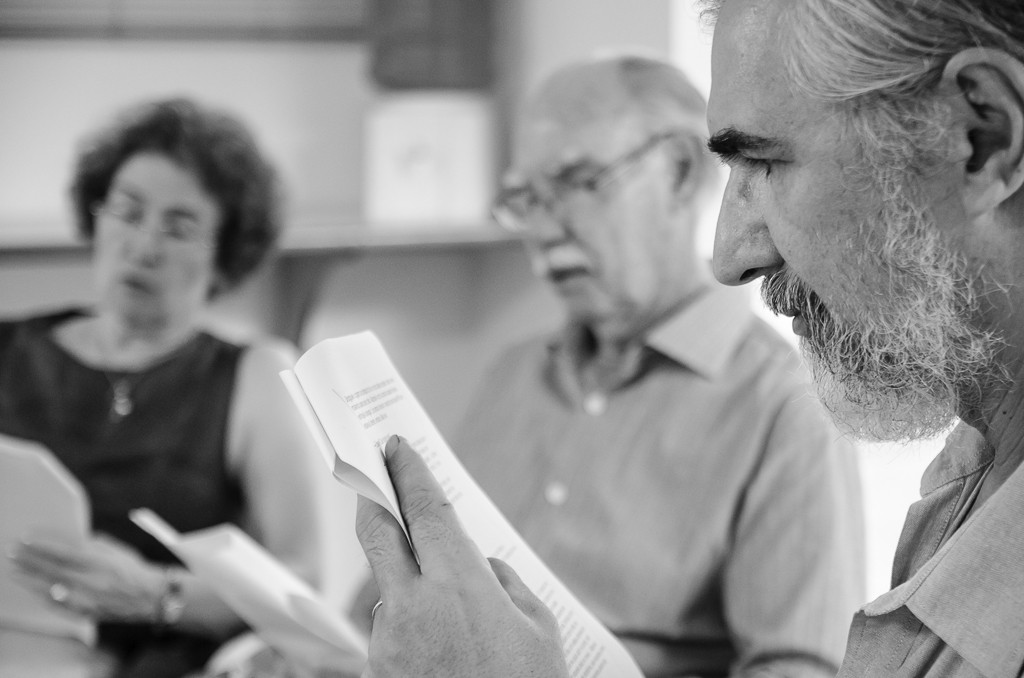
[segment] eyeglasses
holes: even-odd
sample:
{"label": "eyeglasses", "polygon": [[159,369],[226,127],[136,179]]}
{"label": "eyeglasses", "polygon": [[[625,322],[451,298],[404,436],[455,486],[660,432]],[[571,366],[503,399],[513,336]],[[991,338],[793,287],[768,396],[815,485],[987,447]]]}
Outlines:
{"label": "eyeglasses", "polygon": [[[157,232],[167,242],[182,245],[212,246],[205,228],[198,218],[186,212],[169,211],[163,214],[156,227]],[[131,232],[142,232],[147,216],[147,209],[144,203],[135,199],[120,197],[113,197],[102,203],[95,204],[90,211],[97,218],[107,217]]]}
{"label": "eyeglasses", "polygon": [[593,195],[605,189],[621,177],[663,142],[678,135],[675,131],[660,133],[652,136],[639,146],[602,167],[587,163],[572,165],[563,168],[553,175],[546,177],[542,188],[535,183],[531,183],[503,188],[491,208],[491,213],[500,226],[515,233],[528,233],[535,229],[531,222],[539,210],[553,211],[556,205],[574,194]]}

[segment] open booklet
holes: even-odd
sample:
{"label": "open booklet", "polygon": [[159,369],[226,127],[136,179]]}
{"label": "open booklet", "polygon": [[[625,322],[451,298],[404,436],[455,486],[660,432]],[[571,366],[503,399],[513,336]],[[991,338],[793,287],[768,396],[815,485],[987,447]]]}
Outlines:
{"label": "open booklet", "polygon": [[[36,442],[0,435],[0,553],[13,552],[20,540],[36,537],[52,540],[71,546],[83,546],[87,540],[91,522],[89,503],[84,489],[65,466],[44,446]],[[89,620],[62,608],[24,586],[18,579],[10,560],[0,554],[0,627],[54,636],[69,636],[91,645],[95,639],[95,625]]]}
{"label": "open booklet", "polygon": [[392,434],[402,435],[421,454],[443,488],[468,533],[485,556],[500,558],[512,566],[530,589],[552,610],[560,625],[564,651],[572,678],[642,678],[642,673],[621,643],[585,608],[534,553],[465,470],[394,367],[372,331],[323,341],[308,350],[297,362],[294,369],[280,374],[335,478],[389,510],[404,527],[397,498],[385,466],[382,447]]}
{"label": "open booklet", "polygon": [[366,641],[344,617],[330,609],[317,593],[244,532],[232,524],[224,524],[182,535],[149,509],[137,509],[130,513],[131,519],[157,539],[187,565],[191,573],[216,590],[221,599],[252,627],[263,640],[293,662],[293,666],[312,676],[319,668],[332,668],[355,674],[360,673],[366,661]]}

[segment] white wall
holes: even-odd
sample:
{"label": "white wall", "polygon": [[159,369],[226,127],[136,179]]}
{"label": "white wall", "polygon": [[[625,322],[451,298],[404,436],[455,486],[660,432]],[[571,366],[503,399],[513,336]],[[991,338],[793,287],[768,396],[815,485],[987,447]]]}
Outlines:
{"label": "white wall", "polygon": [[528,90],[534,88],[557,67],[568,62],[587,58],[603,52],[638,52],[661,58],[669,57],[670,37],[668,22],[670,7],[669,0],[631,0],[627,2],[612,0],[523,0],[523,54],[521,71],[524,85]]}
{"label": "white wall", "polygon": [[365,76],[367,60],[364,46],[348,43],[229,42],[0,40],[0,79],[4,99],[0,111],[0,235],[25,228],[69,230],[65,195],[75,150],[84,135],[107,123],[115,112],[141,101],[184,94],[234,113],[250,126],[288,185],[291,212],[324,212],[353,215],[359,212],[362,114],[375,92]]}
{"label": "white wall", "polygon": [[558,326],[559,308],[550,293],[533,279],[523,253],[515,244],[485,251],[474,249],[409,253],[401,252],[375,254],[335,266],[326,279],[319,304],[301,340],[307,346],[321,339],[370,328],[378,334],[399,369],[443,433],[451,434],[459,424],[484,369],[505,345]]}

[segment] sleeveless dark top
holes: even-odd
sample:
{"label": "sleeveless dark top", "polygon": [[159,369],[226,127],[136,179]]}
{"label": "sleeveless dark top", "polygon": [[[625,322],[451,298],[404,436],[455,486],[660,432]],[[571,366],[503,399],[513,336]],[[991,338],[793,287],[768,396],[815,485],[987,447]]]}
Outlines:
{"label": "sleeveless dark top", "polygon": [[[83,485],[91,502],[93,530],[109,534],[137,549],[148,561],[177,563],[173,555],[128,519],[129,509],[149,507],[180,531],[186,532],[238,519],[244,505],[240,486],[230,475],[226,462],[228,418],[242,348],[203,332],[148,369],[135,373],[106,372],[83,365],[52,338],[53,327],[82,313],[76,310],[23,320],[0,322],[0,433],[39,441],[52,451]],[[123,676],[175,676],[202,665],[215,647],[214,642],[136,624],[100,624],[100,643],[118,653],[129,667]],[[111,416],[114,381],[124,378],[130,385],[131,413],[121,418]]]}

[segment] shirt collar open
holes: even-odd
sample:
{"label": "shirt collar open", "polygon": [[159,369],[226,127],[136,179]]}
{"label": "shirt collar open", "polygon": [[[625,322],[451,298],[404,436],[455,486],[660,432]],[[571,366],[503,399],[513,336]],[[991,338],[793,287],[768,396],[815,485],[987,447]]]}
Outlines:
{"label": "shirt collar open", "polygon": [[[1024,515],[1024,467],[1021,467],[960,527],[928,562],[910,579],[866,606],[863,611],[869,616],[887,614],[904,605],[927,627],[982,673],[990,678],[1017,677],[1024,661],[1024,532],[1020,525]],[[963,445],[958,463],[940,459],[925,475],[921,489],[926,490],[948,481],[992,454],[980,434],[974,435],[960,427],[951,436]]]}
{"label": "shirt collar open", "polygon": [[753,316],[747,289],[727,287],[714,283],[712,288],[681,311],[654,329],[648,336],[647,344],[672,359],[688,367],[707,379],[715,379],[727,366],[738,345],[745,335]]}

